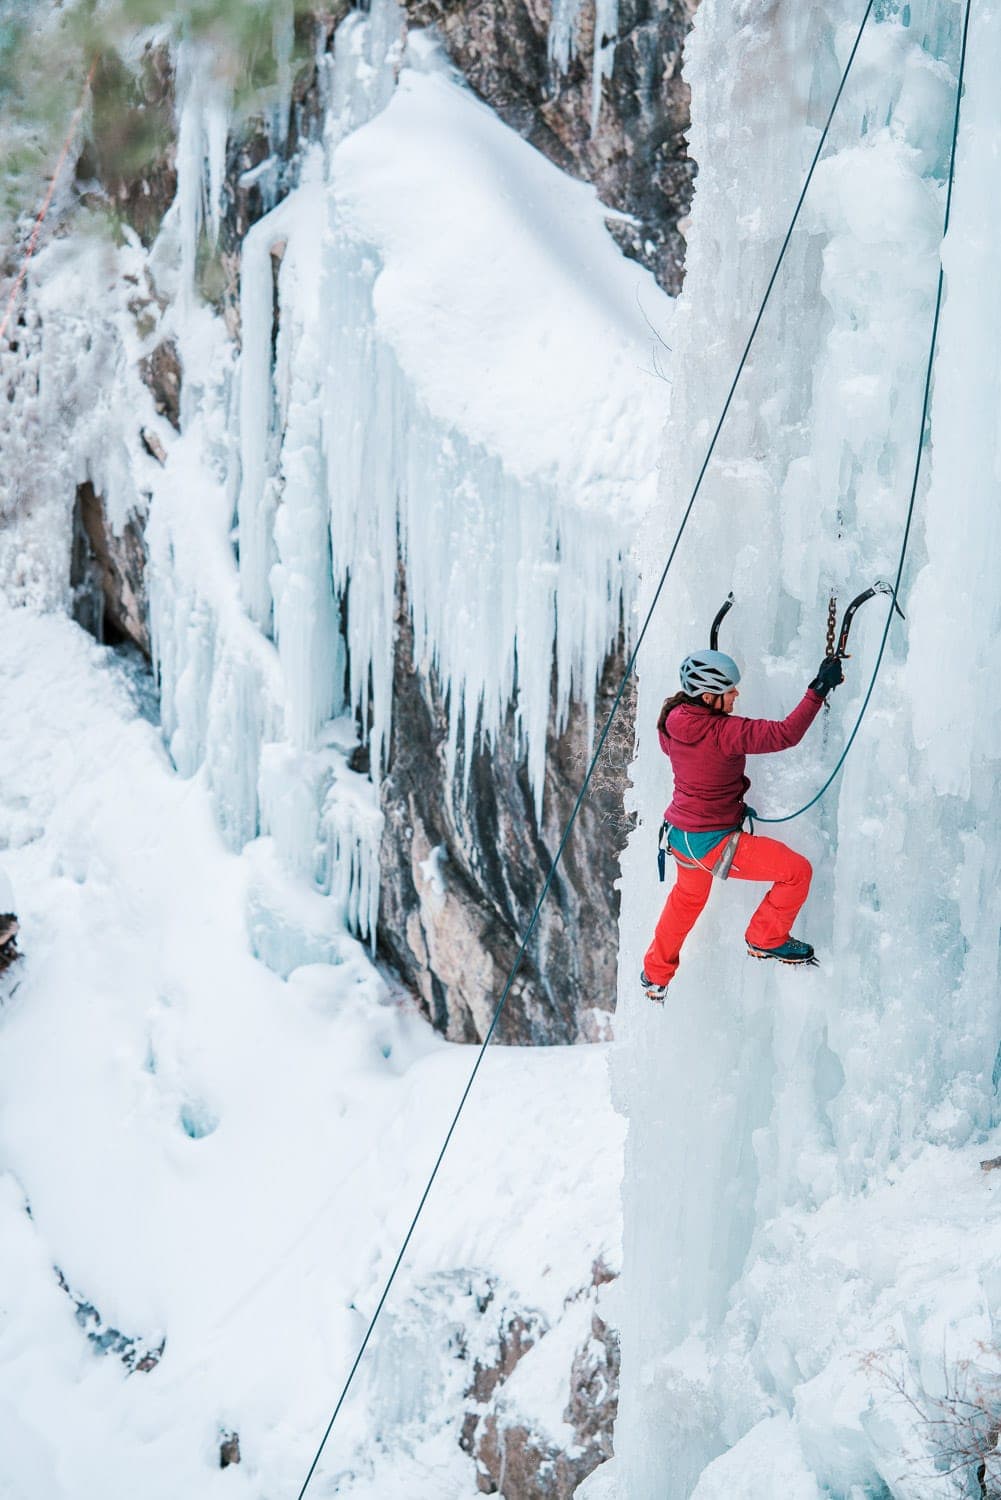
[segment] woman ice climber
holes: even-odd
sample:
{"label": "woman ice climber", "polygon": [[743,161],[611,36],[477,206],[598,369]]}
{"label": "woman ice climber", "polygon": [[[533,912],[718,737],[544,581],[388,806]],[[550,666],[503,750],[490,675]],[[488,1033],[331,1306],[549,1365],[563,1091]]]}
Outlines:
{"label": "woman ice climber", "polygon": [[641,981],[649,998],[660,1003],[678,968],[681,948],[709,898],[713,875],[773,883],[750,920],[745,936],[750,954],[796,964],[814,962],[814,948],[791,936],[791,927],[807,897],[812,871],[808,860],[777,840],[741,831],[746,814],[744,796],[751,783],[745,774],[745,756],[787,750],[800,742],[819,711],[828,692],[844,680],[840,658],[827,656],[798,706],[781,722],[733,716],[741,674],[735,662],[721,651],[709,650],[687,656],[680,666],[682,691],[665,700],[658,721],[661,749],[670,757],[674,778],[674,795],[666,812],[663,836],[677,865],[677,876],[645,958]]}

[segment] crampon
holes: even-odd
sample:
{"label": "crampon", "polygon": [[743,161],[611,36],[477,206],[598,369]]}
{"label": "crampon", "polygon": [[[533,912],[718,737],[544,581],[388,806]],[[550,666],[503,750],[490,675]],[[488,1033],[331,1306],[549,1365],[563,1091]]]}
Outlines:
{"label": "crampon", "polygon": [[761,948],[748,943],[747,950],[749,955],[761,959],[773,959],[785,964],[799,966],[803,965],[818,966],[813,947],[809,944],[791,937],[782,944],[773,948]]}

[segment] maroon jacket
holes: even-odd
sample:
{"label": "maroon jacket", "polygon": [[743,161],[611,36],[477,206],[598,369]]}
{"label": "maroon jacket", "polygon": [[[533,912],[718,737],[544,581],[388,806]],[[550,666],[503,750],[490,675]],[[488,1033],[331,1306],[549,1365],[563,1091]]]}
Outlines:
{"label": "maroon jacket", "polygon": [[669,713],[665,731],[658,732],[662,750],[670,757],[674,776],[674,796],[664,815],[667,822],[689,833],[739,827],[744,812],[744,795],[751,784],[745,773],[745,755],[780,751],[798,745],[822,706],[823,699],[810,687],[797,707],[781,722],[714,713],[708,706],[680,704]]}

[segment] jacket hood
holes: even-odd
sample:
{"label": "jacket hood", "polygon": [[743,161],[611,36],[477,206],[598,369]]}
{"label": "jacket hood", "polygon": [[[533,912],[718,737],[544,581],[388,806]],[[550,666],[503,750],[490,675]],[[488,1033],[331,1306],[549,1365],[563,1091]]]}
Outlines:
{"label": "jacket hood", "polygon": [[695,744],[705,737],[717,715],[708,707],[680,704],[669,713],[666,722],[666,732],[669,737],[686,744]]}

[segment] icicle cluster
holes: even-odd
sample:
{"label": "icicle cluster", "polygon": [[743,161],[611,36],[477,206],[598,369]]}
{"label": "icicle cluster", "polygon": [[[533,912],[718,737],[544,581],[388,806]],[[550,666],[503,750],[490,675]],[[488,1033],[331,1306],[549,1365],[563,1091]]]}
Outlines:
{"label": "icicle cluster", "polygon": [[[288,26],[275,32],[281,98],[265,122],[273,152],[253,171],[267,210],[241,244],[238,350],[226,322],[200,299],[196,274],[218,237],[233,100],[206,52],[188,43],[178,53],[177,195],[148,258],[137,243],[63,255],[55,244],[40,258],[31,300],[36,317],[11,368],[16,390],[9,437],[38,481],[37,506],[56,505],[68,540],[74,485],[90,479],[115,527],[146,504],[150,624],[166,741],[179,771],[204,776],[228,847],[247,856],[251,926],[257,951],[282,970],[333,951],[329,937],[343,922],[373,940],[378,907],[379,785],[390,747],[398,610],[410,611],[416,666],[433,672],[447,710],[446,776],[469,776],[475,749],[513,726],[541,818],[547,733],[564,728],[572,697],[591,710],[600,672],[633,617],[632,524],[650,504],[666,390],[653,372],[651,324],[663,335],[671,307],[645,271],[622,258],[607,233],[594,191],[560,174],[458,85],[425,37],[408,39],[396,0],[376,0],[368,14],[351,13],[316,66],[325,118],[322,138],[280,166],[288,104]],[[179,434],[154,412],[136,365],[171,345],[183,370]],[[25,574],[30,508],[15,494],[2,502],[19,510],[19,543],[0,546],[0,572]],[[35,583],[33,597],[67,603],[66,572]],[[367,746],[372,779],[351,768],[360,741]],[[103,373],[112,365],[122,373],[114,398]],[[68,414],[68,435],[56,440],[60,409]]]}
{"label": "icicle cluster", "polygon": [[[153,504],[153,604],[166,726],[175,758],[187,773],[205,764],[221,821],[234,849],[263,834],[284,866],[336,899],[359,932],[375,934],[380,823],[371,787],[345,766],[348,713],[369,743],[376,784],[390,744],[397,611],[404,596],[412,617],[416,663],[433,668],[448,704],[447,775],[470,771],[474,749],[505,726],[511,705],[540,815],[548,728],[564,726],[572,694],[590,706],[604,662],[632,611],[627,522],[650,494],[663,392],[642,367],[649,336],[636,295],[663,324],[667,302],[639,268],[627,267],[605,233],[593,192],[562,177],[449,80],[426,45],[414,44],[402,82],[403,16],[393,0],[344,21],[322,70],[327,109],[324,143],[304,153],[297,188],[248,232],[241,251],[240,353],[235,365],[206,310],[186,304],[177,325],[188,385],[180,450],[207,469],[190,497],[176,447]],[[175,225],[183,285],[199,233],[218,102],[196,69],[183,106]],[[553,263],[551,239],[513,216],[505,195],[512,179],[527,202],[559,202],[564,253],[578,280]],[[463,295],[442,242],[455,235],[472,300],[466,323],[458,301],[439,338],[444,298]],[[393,321],[393,288],[409,275],[417,291],[402,298],[417,334]],[[479,194],[483,260],[466,229],[472,192]],[[525,346],[525,330],[554,352],[537,372]],[[514,325],[507,314],[525,293],[540,305]]]}

